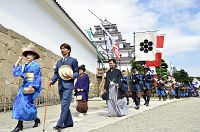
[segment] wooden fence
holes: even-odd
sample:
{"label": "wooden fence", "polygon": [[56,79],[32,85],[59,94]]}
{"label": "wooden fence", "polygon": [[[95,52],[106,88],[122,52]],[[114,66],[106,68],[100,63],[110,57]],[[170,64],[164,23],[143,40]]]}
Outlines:
{"label": "wooden fence", "polygon": [[[4,112],[11,111],[12,109],[12,107],[14,100],[15,97],[11,97],[9,98],[2,96],[0,96],[0,112]],[[58,95],[54,94],[50,96],[48,96],[48,105],[55,105],[60,103],[60,100]],[[35,104],[38,108],[39,107],[45,106],[45,95],[41,95],[35,100]]]}

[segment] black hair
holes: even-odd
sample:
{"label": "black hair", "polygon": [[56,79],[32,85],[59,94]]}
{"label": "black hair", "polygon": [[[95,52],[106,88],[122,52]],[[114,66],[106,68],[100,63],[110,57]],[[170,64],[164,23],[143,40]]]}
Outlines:
{"label": "black hair", "polygon": [[116,65],[116,60],[114,59],[109,59],[108,63],[109,62],[113,61]]}
{"label": "black hair", "polygon": [[82,65],[78,67],[78,69],[82,69],[85,73],[86,70],[85,65]]}
{"label": "black hair", "polygon": [[35,59],[39,59],[39,57],[35,52],[31,51],[27,51],[23,53],[23,56],[27,57],[27,55],[31,54],[29,55],[33,55],[34,59],[35,61]]}
{"label": "black hair", "polygon": [[148,67],[144,67],[144,70],[148,70],[149,72],[150,68]]}
{"label": "black hair", "polygon": [[127,72],[124,70],[122,70],[122,72]]}
{"label": "black hair", "polygon": [[64,47],[65,48],[69,50],[70,50],[69,53],[70,55],[71,51],[71,46],[69,44],[65,43],[64,43],[60,45],[60,49]]}
{"label": "black hair", "polygon": [[136,66],[132,67],[132,70],[136,70],[140,69]]}

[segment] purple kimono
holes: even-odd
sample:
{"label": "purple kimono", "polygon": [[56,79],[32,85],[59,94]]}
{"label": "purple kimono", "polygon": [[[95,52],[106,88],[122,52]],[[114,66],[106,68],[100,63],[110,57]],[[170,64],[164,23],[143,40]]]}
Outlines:
{"label": "purple kimono", "polygon": [[[82,99],[87,101],[88,100],[89,88],[90,80],[89,82],[89,77],[85,72],[83,75],[79,75],[79,77],[78,77],[76,82],[75,85],[75,92],[74,96],[82,95]],[[82,90],[78,92],[77,89],[81,89]]]}

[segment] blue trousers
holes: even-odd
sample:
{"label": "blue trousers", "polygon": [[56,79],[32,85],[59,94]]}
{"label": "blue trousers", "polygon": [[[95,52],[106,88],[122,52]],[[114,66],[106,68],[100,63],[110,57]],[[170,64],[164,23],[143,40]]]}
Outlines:
{"label": "blue trousers", "polygon": [[180,96],[183,97],[185,97],[185,92],[181,92]]}
{"label": "blue trousers", "polygon": [[58,121],[56,126],[61,127],[61,128],[73,124],[73,122],[71,114],[70,109],[69,109],[72,98],[72,90],[68,89],[63,90],[62,88],[59,92],[59,94],[61,102],[61,112],[60,117]]}
{"label": "blue trousers", "polygon": [[159,89],[161,90],[158,90],[158,96],[165,96],[165,91],[163,89]]}
{"label": "blue trousers", "polygon": [[175,92],[172,88],[171,93],[171,95],[175,95]]}

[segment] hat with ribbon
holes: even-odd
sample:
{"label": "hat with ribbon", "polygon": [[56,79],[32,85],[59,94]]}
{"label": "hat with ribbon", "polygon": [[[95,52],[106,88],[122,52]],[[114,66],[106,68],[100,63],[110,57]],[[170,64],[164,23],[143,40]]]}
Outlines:
{"label": "hat with ribbon", "polygon": [[64,80],[70,80],[71,78],[66,75],[72,76],[73,75],[73,71],[71,67],[67,65],[62,65],[58,70],[59,76]]}
{"label": "hat with ribbon", "polygon": [[34,50],[34,45],[32,45],[32,43],[26,47],[21,50],[23,50],[22,55],[26,57],[28,54],[31,54],[35,56],[34,60],[35,59],[39,59],[40,57],[38,53]]}

